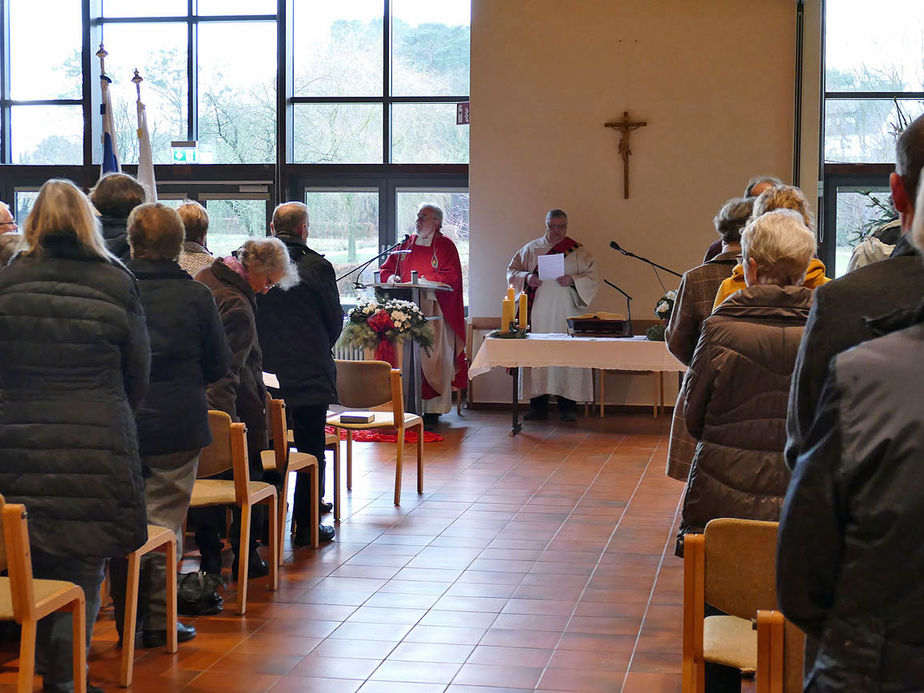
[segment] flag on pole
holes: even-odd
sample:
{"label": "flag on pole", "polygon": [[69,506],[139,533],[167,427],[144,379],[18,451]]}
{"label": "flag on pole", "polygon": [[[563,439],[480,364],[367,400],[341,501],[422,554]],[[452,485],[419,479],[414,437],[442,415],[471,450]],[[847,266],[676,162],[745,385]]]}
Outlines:
{"label": "flag on pole", "polygon": [[138,124],[137,133],[139,144],[139,153],[137,179],[144,187],[146,191],[146,202],[157,202],[157,194],[150,137],[146,115],[146,108],[140,97],[140,84],[143,79],[136,68],[132,81],[136,84],[138,97],[136,102],[137,108],[137,120]]}
{"label": "flag on pole", "polygon": [[112,80],[105,74],[105,58],[108,54],[101,42],[99,50],[96,54],[100,61],[101,99],[100,112],[102,120],[102,142],[103,148],[101,164],[101,175],[112,172],[121,172],[118,156],[117,145],[115,141],[111,99],[109,89]]}

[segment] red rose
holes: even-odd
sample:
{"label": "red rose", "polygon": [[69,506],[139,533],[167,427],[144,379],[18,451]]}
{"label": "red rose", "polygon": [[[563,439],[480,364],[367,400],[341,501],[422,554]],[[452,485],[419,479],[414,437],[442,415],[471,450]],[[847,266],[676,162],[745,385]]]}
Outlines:
{"label": "red rose", "polygon": [[379,335],[382,335],[389,330],[395,328],[395,325],[390,316],[385,310],[379,309],[369,317],[366,321],[370,328]]}

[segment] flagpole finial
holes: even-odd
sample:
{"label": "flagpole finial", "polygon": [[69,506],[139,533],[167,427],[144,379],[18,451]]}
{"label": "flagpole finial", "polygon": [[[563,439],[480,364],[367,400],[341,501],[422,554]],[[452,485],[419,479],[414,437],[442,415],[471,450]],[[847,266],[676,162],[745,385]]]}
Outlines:
{"label": "flagpole finial", "polygon": [[140,101],[140,85],[144,78],[141,77],[137,68],[134,68],[134,75],[131,80],[136,86],[137,97]]}
{"label": "flagpole finial", "polygon": [[105,49],[102,41],[99,45],[99,49],[96,54],[100,61],[100,66],[101,74],[105,76],[105,59],[108,55],[108,53]]}

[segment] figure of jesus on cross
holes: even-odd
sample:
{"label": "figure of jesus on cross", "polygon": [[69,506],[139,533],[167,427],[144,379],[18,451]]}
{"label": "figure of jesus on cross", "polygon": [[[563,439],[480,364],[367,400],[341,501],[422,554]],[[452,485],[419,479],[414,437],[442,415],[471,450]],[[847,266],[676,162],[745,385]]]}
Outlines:
{"label": "figure of jesus on cross", "polygon": [[631,131],[648,125],[646,121],[630,121],[628,111],[624,111],[622,120],[609,122],[605,123],[605,127],[616,129],[621,131],[621,135],[618,147],[619,153],[623,160],[624,166],[624,199],[629,199],[629,157],[632,153],[629,142]]}

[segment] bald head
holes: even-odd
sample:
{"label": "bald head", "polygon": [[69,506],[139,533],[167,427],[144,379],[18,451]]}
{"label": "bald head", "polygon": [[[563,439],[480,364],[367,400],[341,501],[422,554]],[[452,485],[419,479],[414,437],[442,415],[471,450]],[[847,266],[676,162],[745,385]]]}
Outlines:
{"label": "bald head", "polygon": [[274,211],[271,226],[273,235],[285,234],[298,236],[304,240],[308,237],[309,218],[307,206],[300,202],[287,202],[279,205]]}

